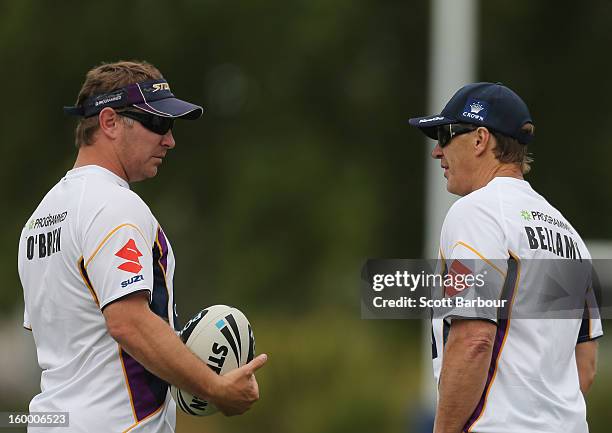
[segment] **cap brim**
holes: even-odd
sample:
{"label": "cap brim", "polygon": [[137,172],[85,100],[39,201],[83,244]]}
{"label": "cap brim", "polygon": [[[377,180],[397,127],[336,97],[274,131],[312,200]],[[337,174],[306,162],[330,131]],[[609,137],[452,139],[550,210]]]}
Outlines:
{"label": "cap brim", "polygon": [[165,117],[180,118],[190,120],[195,120],[202,116],[204,110],[202,107],[176,98],[167,98],[153,101],[135,104],[133,106],[145,111],[160,116]]}
{"label": "cap brim", "polygon": [[458,122],[456,120],[448,117],[443,116],[440,114],[434,115],[414,118],[409,119],[409,124],[418,128],[426,135],[433,140],[437,140],[437,126],[449,124]]}

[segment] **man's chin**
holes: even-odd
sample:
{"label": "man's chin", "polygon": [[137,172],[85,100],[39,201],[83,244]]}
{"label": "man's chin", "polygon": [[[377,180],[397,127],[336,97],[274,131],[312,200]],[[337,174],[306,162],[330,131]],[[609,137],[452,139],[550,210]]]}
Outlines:
{"label": "man's chin", "polygon": [[453,185],[447,178],[447,184],[446,188],[449,193],[456,195],[462,196],[465,195],[460,193],[462,192],[458,190],[455,185]]}
{"label": "man's chin", "polygon": [[452,194],[455,195],[462,197],[470,193],[469,192],[469,191],[460,190],[452,187],[447,184],[447,191]]}
{"label": "man's chin", "polygon": [[158,172],[158,167],[156,166],[154,167],[152,167],[146,174],[146,178],[152,178],[156,176]]}
{"label": "man's chin", "polygon": [[152,167],[147,169],[147,170],[140,173],[136,176],[130,177],[129,182],[130,183],[138,182],[155,177],[157,174],[157,167]]}

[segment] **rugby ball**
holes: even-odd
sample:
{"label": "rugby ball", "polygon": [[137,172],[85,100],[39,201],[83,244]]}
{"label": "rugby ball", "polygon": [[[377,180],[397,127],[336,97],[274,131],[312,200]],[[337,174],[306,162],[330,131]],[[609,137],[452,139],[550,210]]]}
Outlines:
{"label": "rugby ball", "polygon": [[[222,375],[247,363],[253,359],[255,351],[255,342],[251,326],[248,320],[240,310],[226,305],[214,305],[202,310],[187,323],[180,334],[181,339],[192,352],[201,359],[215,372]],[[211,403],[171,385],[171,394],[180,410],[190,415],[197,416],[207,416],[215,413],[219,410]]]}

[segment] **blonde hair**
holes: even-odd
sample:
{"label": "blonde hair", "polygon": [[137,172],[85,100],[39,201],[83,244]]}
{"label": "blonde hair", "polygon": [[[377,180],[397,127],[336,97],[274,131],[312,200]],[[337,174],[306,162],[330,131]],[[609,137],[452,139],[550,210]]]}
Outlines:
{"label": "blonde hair", "polygon": [[[527,174],[531,169],[531,163],[534,161],[525,144],[521,144],[518,140],[499,133],[493,133],[496,140],[496,145],[493,149],[493,152],[497,160],[503,163],[513,163],[520,164],[521,168],[523,174]],[[535,131],[535,126],[531,123],[526,123],[521,129],[521,131],[529,135],[533,136]]]}
{"label": "blonde hair", "polygon": [[[162,78],[162,74],[156,67],[145,61],[119,61],[112,63],[103,63],[87,72],[86,77],[77,98],[76,105],[80,105],[88,98],[95,95],[106,93],[133,83]],[[75,145],[77,148],[91,144],[95,133],[99,128],[98,115],[87,118],[81,118],[76,126],[75,135]]]}

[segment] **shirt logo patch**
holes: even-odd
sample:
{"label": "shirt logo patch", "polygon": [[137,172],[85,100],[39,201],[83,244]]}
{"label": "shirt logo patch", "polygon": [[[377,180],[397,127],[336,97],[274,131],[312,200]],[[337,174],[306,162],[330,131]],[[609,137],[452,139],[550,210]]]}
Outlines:
{"label": "shirt logo patch", "polygon": [[133,239],[130,239],[115,255],[120,258],[127,261],[118,266],[118,269],[135,274],[139,273],[142,267],[139,261],[139,257],[143,255],[138,249]]}
{"label": "shirt logo patch", "polygon": [[466,289],[471,287],[471,284],[468,284],[466,280],[468,275],[472,275],[472,270],[467,266],[458,260],[454,260],[451,265],[448,273],[451,277],[449,280],[450,284],[446,285],[445,289],[445,293],[447,297],[452,297]]}

